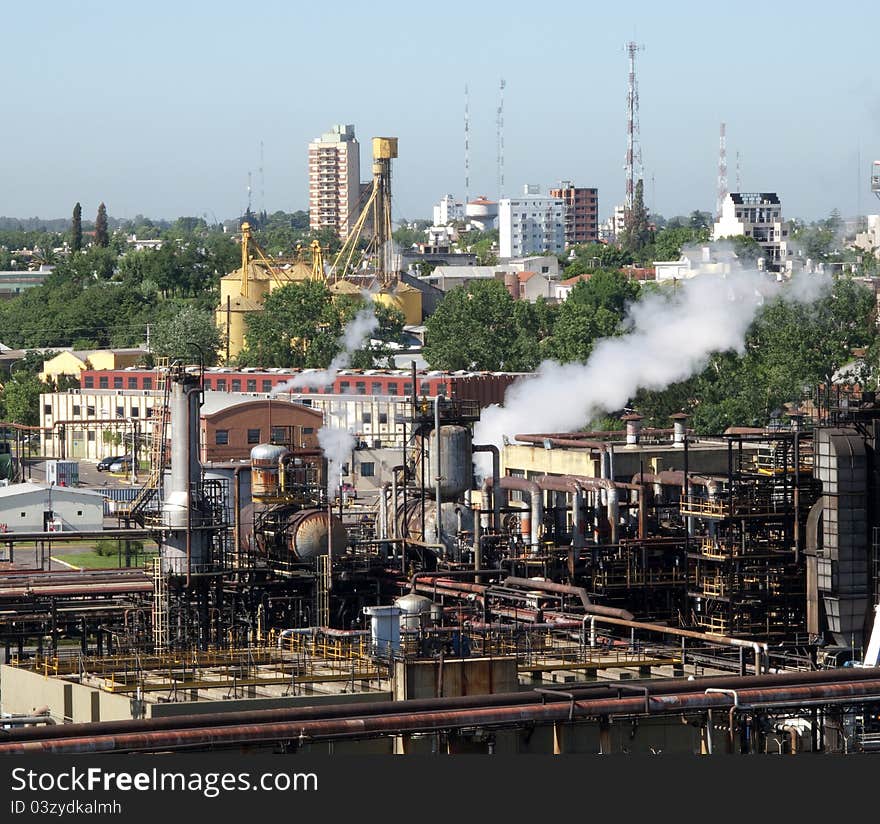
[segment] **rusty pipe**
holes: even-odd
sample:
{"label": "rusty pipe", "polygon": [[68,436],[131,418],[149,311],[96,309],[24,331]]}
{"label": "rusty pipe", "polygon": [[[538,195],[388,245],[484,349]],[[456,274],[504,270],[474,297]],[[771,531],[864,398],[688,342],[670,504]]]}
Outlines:
{"label": "rusty pipe", "polygon": [[[529,538],[532,552],[537,554],[540,543],[540,532],[543,522],[543,502],[540,488],[534,481],[510,476],[504,476],[499,479],[499,488],[507,490],[515,490],[523,492],[530,496],[531,521]],[[493,478],[485,478],[483,482],[483,491],[493,488],[494,482]]]}
{"label": "rusty pipe", "polygon": [[576,479],[569,476],[542,475],[534,480],[541,489],[567,492],[572,495],[572,545],[575,550],[583,549],[585,543],[584,539],[583,518],[583,487]]}
{"label": "rusty pipe", "polygon": [[570,595],[578,598],[587,614],[611,617],[631,622],[635,617],[627,610],[592,604],[585,589],[580,587],[552,582],[528,579],[509,576],[502,581],[502,585],[523,588],[557,594]]}
{"label": "rusty pipe", "polygon": [[[500,477],[500,452],[497,446],[493,444],[472,444],[472,452],[490,452],[492,455],[492,476],[496,483]],[[501,508],[500,500],[493,493],[492,508],[494,521],[493,528],[499,532],[501,525],[501,516],[500,512]],[[482,507],[486,507],[487,503],[484,499]]]}

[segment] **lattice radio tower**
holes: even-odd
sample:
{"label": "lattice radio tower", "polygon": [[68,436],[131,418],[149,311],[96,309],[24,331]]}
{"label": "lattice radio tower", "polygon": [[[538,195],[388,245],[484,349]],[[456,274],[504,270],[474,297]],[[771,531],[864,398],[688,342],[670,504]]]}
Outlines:
{"label": "lattice radio tower", "polygon": [[718,168],[717,187],[716,216],[720,217],[723,205],[728,193],[727,159],[726,148],[726,125],[723,121],[720,125],[719,155]]}
{"label": "lattice radio tower", "polygon": [[624,46],[628,54],[629,66],[627,101],[627,135],[625,212],[629,213],[633,206],[635,186],[635,182],[643,176],[641,150],[639,139],[639,118],[638,114],[639,102],[635,68],[635,58],[637,51],[644,51],[644,46],[631,41]]}

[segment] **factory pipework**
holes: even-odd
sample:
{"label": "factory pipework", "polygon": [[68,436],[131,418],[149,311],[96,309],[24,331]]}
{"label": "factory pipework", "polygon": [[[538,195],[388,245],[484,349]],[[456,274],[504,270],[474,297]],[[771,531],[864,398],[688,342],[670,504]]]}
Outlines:
{"label": "factory pipework", "polygon": [[[493,444],[472,444],[472,453],[483,452],[490,452],[492,455],[492,476],[496,484],[500,476],[500,452],[497,446]],[[494,522],[493,526],[496,531],[500,530],[501,524],[500,511],[501,507],[499,498],[493,494],[492,509]],[[484,498],[483,505],[486,508],[487,502]]]}
{"label": "factory pipework", "polygon": [[[539,548],[541,526],[543,522],[543,501],[541,489],[535,482],[520,478],[508,476],[504,476],[499,479],[498,485],[499,489],[520,491],[528,495],[530,499],[530,530],[529,541],[533,552],[537,553]],[[488,477],[483,482],[482,489],[484,500],[494,486],[494,478]]]}

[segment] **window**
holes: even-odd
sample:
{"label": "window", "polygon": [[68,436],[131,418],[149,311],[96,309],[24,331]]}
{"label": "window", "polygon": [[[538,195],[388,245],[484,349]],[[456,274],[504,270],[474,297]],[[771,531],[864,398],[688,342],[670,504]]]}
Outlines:
{"label": "window", "polygon": [[367,424],[371,423],[372,417],[371,412],[363,412],[361,416],[362,419],[362,423]]}
{"label": "window", "polygon": [[371,393],[374,395],[378,395],[382,394],[382,384],[379,382],[372,382],[371,389]]}
{"label": "window", "polygon": [[375,473],[375,467],[374,462],[365,462],[360,464],[361,476],[364,477],[374,477]]}
{"label": "window", "polygon": [[241,392],[241,379],[232,379],[231,384],[231,392]]}
{"label": "window", "polygon": [[20,517],[25,518],[26,516],[26,512],[21,512],[20,515]]}
{"label": "window", "polygon": [[125,416],[125,411],[123,406],[116,406],[115,409],[116,413],[116,417],[117,417],[121,418]]}
{"label": "window", "polygon": [[109,388],[108,377],[106,376],[99,376],[99,388],[104,389]]}
{"label": "window", "polygon": [[302,430],[302,434],[305,435],[310,435],[314,434],[314,427],[303,427]]}
{"label": "window", "polygon": [[355,382],[356,394],[361,395],[366,395],[366,383],[362,381]]}
{"label": "window", "polygon": [[44,404],[44,414],[47,415],[51,415],[52,413],[52,409],[51,404]]}
{"label": "window", "polygon": [[388,415],[384,412],[380,412],[379,415],[379,423],[382,424],[387,424],[388,420]]}
{"label": "window", "polygon": [[88,430],[87,433],[87,440],[90,442],[94,442],[96,439],[96,434],[95,430]]}
{"label": "window", "polygon": [[73,405],[73,413],[72,413],[74,417],[79,417],[81,414],[81,406],[79,405]]}
{"label": "window", "polygon": [[256,379],[248,379],[246,382],[247,392],[257,392],[257,383]]}
{"label": "window", "polygon": [[225,379],[217,379],[217,391],[227,391],[227,383]]}
{"label": "window", "polygon": [[219,429],[215,431],[215,445],[228,445],[228,437],[229,433],[228,430],[219,430]]}
{"label": "window", "polygon": [[413,384],[410,382],[405,382],[403,385],[403,395],[407,396],[411,395],[413,390]]}
{"label": "window", "polygon": [[206,378],[204,381],[204,389],[207,390],[211,390],[212,388],[212,383],[211,379]]}
{"label": "window", "polygon": [[272,383],[271,379],[264,379],[262,382],[262,391],[266,393],[271,392],[272,388]]}
{"label": "window", "polygon": [[350,383],[347,381],[341,381],[339,384],[339,390],[340,394],[348,394],[350,390]]}
{"label": "window", "polygon": [[271,427],[271,442],[276,444],[285,442],[287,439],[287,435],[286,431],[284,427]]}
{"label": "window", "polygon": [[247,444],[259,444],[261,431],[260,429],[250,429],[250,427],[247,431]]}
{"label": "window", "polygon": [[95,407],[89,404],[86,408],[87,417],[88,416],[94,417],[95,415]]}
{"label": "window", "polygon": [[152,377],[144,377],[142,385],[144,389],[148,390],[152,389]]}
{"label": "window", "polygon": [[[77,510],[77,513],[76,513],[78,517],[82,517],[83,513],[83,511],[81,510]],[[90,434],[92,434],[91,432]]]}
{"label": "window", "polygon": [[388,394],[394,396],[398,395],[398,382],[389,382],[387,385],[387,390]]}
{"label": "window", "polygon": [[423,395],[430,395],[430,387],[428,381],[422,381],[420,384],[420,393]]}
{"label": "window", "polygon": [[130,414],[130,417],[135,418],[139,417],[139,408],[137,407],[132,407]]}
{"label": "window", "polygon": [[128,377],[127,382],[127,389],[137,389],[137,377]]}
{"label": "window", "polygon": [[94,388],[94,377],[90,375],[84,377],[84,388]]}
{"label": "window", "polygon": [[113,389],[119,389],[123,388],[123,378],[120,376],[114,376],[113,381]]}

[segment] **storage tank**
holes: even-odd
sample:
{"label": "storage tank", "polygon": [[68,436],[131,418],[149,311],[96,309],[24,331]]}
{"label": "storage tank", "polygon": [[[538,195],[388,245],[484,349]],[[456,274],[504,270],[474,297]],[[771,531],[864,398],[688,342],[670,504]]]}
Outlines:
{"label": "storage tank", "polygon": [[417,630],[431,622],[434,605],[430,598],[411,592],[395,600],[394,605],[400,609],[400,630]]}
{"label": "storage tank", "polygon": [[279,469],[281,459],[290,454],[289,450],[283,446],[265,443],[256,445],[250,452],[251,468],[251,496],[256,500],[269,497],[277,497],[280,491]]}
{"label": "storage tank", "polygon": [[[453,499],[461,495],[472,487],[473,472],[471,434],[468,428],[455,425],[445,425],[440,427],[440,476],[444,479],[441,483],[441,497],[445,499]],[[424,473],[424,488],[433,492],[435,488],[436,466],[436,447],[437,439],[436,432],[432,430],[425,445],[427,462]]]}
{"label": "storage tank", "polygon": [[[316,557],[328,553],[328,514],[326,510],[313,508],[301,510],[291,514],[287,521],[287,546],[295,561],[302,563],[313,561]],[[344,553],[347,545],[347,533],[344,526],[336,516],[330,516],[330,541],[331,557],[335,557]]]}

